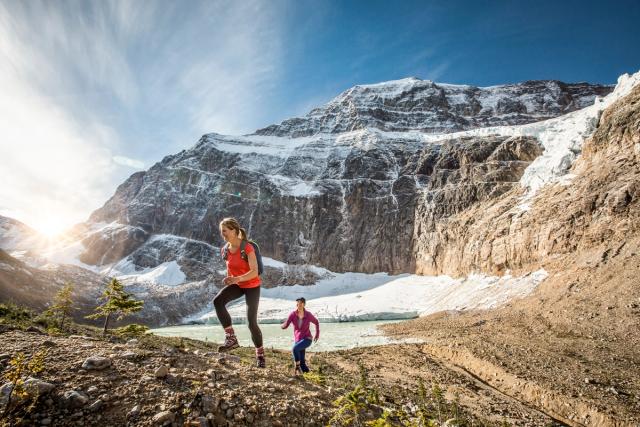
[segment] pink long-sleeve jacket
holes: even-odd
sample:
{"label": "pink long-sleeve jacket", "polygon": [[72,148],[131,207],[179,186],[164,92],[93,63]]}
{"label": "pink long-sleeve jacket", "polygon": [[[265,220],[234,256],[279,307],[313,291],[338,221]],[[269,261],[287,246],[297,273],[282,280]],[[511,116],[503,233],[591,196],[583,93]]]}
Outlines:
{"label": "pink long-sleeve jacket", "polygon": [[316,332],[315,335],[315,339],[319,339],[320,335],[320,331],[319,322],[315,316],[310,312],[306,310],[304,312],[304,316],[299,326],[297,314],[297,309],[291,312],[286,321],[282,326],[283,329],[288,328],[289,324],[293,324],[294,328],[294,337],[295,343],[306,338],[311,339],[312,335],[310,329],[310,324],[314,323]]}

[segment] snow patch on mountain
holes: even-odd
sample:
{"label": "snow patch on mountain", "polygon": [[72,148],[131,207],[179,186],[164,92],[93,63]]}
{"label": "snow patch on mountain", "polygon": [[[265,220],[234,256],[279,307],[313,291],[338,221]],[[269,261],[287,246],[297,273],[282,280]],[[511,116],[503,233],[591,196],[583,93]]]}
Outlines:
{"label": "snow patch on mountain", "polygon": [[50,263],[57,264],[67,264],[74,265],[91,270],[97,273],[100,269],[95,266],[92,266],[84,263],[79,260],[80,255],[84,252],[85,248],[81,241],[79,239],[78,241],[68,242],[55,246],[46,251],[42,254]]}
{"label": "snow patch on mountain", "polygon": [[288,177],[281,175],[271,175],[267,178],[273,183],[277,185],[280,190],[287,194],[297,197],[309,197],[321,194],[319,190],[313,187],[313,181],[306,181]]}
{"label": "snow patch on mountain", "polygon": [[134,274],[119,275],[118,278],[124,281],[130,282],[132,278],[136,282],[141,282],[169,286],[175,286],[183,284],[186,280],[186,276],[182,271],[176,260],[163,263],[153,268],[142,269]]}
{"label": "snow patch on mountain", "polygon": [[[432,84],[432,80],[422,80],[416,77],[409,77],[406,78],[371,84],[358,85],[347,91],[344,95],[345,97],[350,95],[359,88],[367,90],[368,89],[375,89],[376,95],[384,99],[395,98],[412,89],[417,84],[421,82],[428,84]],[[452,87],[456,85],[448,85]]]}
{"label": "snow patch on mountain", "polygon": [[[603,98],[596,98],[594,105],[560,117],[542,122],[525,125],[513,130],[520,131],[522,135],[529,135],[537,137],[545,148],[544,153],[532,162],[525,171],[520,182],[523,187],[527,188],[533,193],[546,184],[553,182],[559,182],[580,154],[584,140],[592,135],[597,126],[599,118],[603,111],[614,102],[630,93],[633,87],[640,83],[640,71],[633,75],[625,74],[619,77],[617,86],[612,93]],[[571,178],[566,176],[563,183],[567,183],[566,178]]]}
{"label": "snow patch on mountain", "polygon": [[251,153],[271,156],[276,155],[280,157],[287,157],[291,155],[298,149],[306,144],[315,140],[317,138],[309,137],[293,138],[272,136],[254,135],[234,136],[230,136],[213,133],[207,135],[211,140],[215,141],[216,147],[222,151],[231,152],[241,154],[247,154]]}

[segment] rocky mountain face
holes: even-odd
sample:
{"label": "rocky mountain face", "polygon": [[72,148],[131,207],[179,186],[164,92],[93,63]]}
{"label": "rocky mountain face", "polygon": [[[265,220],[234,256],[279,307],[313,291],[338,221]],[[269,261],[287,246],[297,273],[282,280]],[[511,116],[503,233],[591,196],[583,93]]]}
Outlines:
{"label": "rocky mountain face", "polygon": [[[114,224],[98,233],[89,234],[83,242],[87,248],[81,259],[93,264],[112,263],[139,249],[151,235],[168,234],[221,245],[216,225],[223,216],[236,216],[259,242],[265,255],[291,264],[314,263],[335,271],[386,272],[407,272],[415,270],[414,237],[437,222],[478,202],[491,199],[516,187],[525,167],[543,151],[536,138],[486,135],[425,140],[425,132],[447,132],[481,126],[526,123],[579,109],[612,89],[608,86],[535,82],[487,88],[445,85],[413,79],[376,85],[355,87],[310,114],[293,129],[290,121],[239,138],[208,133],[191,149],[169,156],[147,171],[132,175],[106,204],[91,215],[90,222]],[[396,113],[385,116],[375,112],[380,105]]]}
{"label": "rocky mountain face", "polygon": [[[356,142],[366,137],[376,139],[369,147],[338,150],[327,144],[312,149],[327,158],[312,170],[306,167],[313,157],[300,149],[297,158],[272,156],[269,167],[281,173],[269,175],[246,163],[242,155],[221,150],[219,137],[207,136],[193,149],[168,158],[145,174],[136,195],[128,204],[116,208],[111,202],[91,216],[92,221],[113,222],[130,221],[133,225],[117,226],[104,233],[90,235],[84,241],[88,249],[82,260],[107,262],[117,260],[145,242],[136,238],[159,233],[183,236],[197,240],[220,242],[217,233],[217,222],[224,216],[236,216],[251,227],[251,233],[260,243],[265,254],[288,263],[308,263],[321,265],[335,271],[408,271],[412,269],[411,255],[417,203],[430,205],[425,215],[434,220],[456,213],[476,202],[493,198],[516,186],[525,168],[543,150],[534,138],[497,136],[459,138],[419,147],[401,140],[384,140],[374,135],[355,135]],[[309,184],[310,190],[305,194],[296,194],[286,187],[286,179]],[[139,179],[137,175],[124,185],[127,189]],[[315,175],[304,181],[299,178],[301,173]]]}
{"label": "rocky mountain face", "polygon": [[620,253],[629,239],[638,234],[638,202],[640,198],[640,87],[636,87],[629,95],[615,103],[605,111],[595,132],[585,143],[582,157],[576,162],[571,171],[575,176],[570,185],[545,187],[531,200],[523,200],[523,190],[516,188],[489,203],[479,203],[459,214],[452,216],[445,222],[436,224],[425,233],[415,233],[417,263],[417,271],[424,274],[448,274],[459,275],[478,270],[502,273],[507,269],[524,269],[533,264],[539,265],[543,260],[576,252],[588,251],[607,243],[592,261],[594,265]]}

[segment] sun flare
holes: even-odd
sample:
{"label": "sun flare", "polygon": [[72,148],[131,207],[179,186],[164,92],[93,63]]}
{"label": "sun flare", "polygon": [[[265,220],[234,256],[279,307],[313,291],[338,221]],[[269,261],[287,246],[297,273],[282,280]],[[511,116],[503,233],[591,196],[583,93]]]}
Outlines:
{"label": "sun flare", "polygon": [[62,216],[50,215],[37,221],[30,225],[36,230],[48,238],[53,238],[60,235],[67,230],[70,226],[68,219]]}

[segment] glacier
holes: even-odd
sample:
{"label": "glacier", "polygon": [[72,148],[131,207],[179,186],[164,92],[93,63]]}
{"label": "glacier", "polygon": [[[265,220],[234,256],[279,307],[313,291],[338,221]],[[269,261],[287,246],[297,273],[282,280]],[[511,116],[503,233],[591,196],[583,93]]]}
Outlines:
{"label": "glacier", "polygon": [[[471,275],[465,278],[454,279],[448,276],[424,276],[408,274],[392,276],[382,273],[373,274],[353,273],[333,273],[332,277],[320,280],[316,285],[280,287],[262,290],[258,316],[260,323],[281,323],[295,307],[295,300],[301,296],[307,299],[306,308],[324,322],[409,319],[442,311],[458,311],[497,308],[514,299],[526,297],[549,275],[542,269],[519,277],[514,277],[509,274],[502,276]],[[246,323],[246,306],[242,299],[228,307],[234,322]],[[217,323],[216,313],[209,308],[203,312],[184,320],[188,323]]]}

